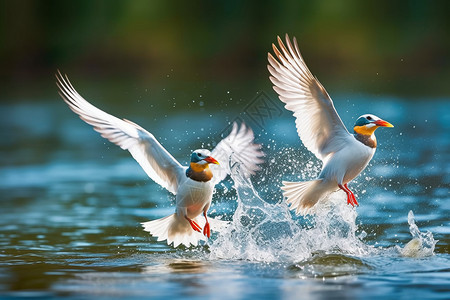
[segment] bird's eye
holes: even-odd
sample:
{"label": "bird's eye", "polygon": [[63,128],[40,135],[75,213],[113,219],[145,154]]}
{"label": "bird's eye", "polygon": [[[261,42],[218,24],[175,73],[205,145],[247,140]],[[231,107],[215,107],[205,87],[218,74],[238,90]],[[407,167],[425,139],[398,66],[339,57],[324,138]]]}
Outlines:
{"label": "bird's eye", "polygon": [[197,153],[197,154],[200,158],[202,155],[201,153]]}
{"label": "bird's eye", "polygon": [[372,117],[371,116],[367,116],[366,119],[368,120],[372,120]]}

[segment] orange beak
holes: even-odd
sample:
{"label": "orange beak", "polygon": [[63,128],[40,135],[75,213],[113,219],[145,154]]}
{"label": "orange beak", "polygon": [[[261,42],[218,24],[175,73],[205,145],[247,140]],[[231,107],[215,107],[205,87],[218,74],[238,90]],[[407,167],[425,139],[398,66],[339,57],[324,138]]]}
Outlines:
{"label": "orange beak", "polygon": [[219,162],[217,160],[210,156],[209,156],[205,158],[204,157],[204,161],[209,162],[207,163],[212,163],[220,165],[219,164]]}
{"label": "orange beak", "polygon": [[392,124],[386,121],[382,120],[378,120],[372,123],[376,124],[377,126],[384,127],[395,127]]}

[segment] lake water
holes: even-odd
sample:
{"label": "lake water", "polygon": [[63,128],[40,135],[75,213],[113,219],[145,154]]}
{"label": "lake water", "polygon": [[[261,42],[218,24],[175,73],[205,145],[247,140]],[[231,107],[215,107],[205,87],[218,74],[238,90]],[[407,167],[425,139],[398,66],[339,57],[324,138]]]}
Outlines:
{"label": "lake water", "polygon": [[[135,121],[154,134],[179,161],[186,165],[191,151],[202,146],[209,147],[220,140],[219,133],[226,132],[230,121],[242,119],[253,127],[266,154],[265,169],[250,181],[239,174],[239,165],[233,168],[233,178],[218,186],[209,215],[230,221],[230,227],[219,233],[215,232],[206,245],[191,249],[182,248],[174,249],[150,236],[142,230],[140,223],[170,214],[174,211],[173,196],[148,179],[129,154],[103,139],[69,110],[61,100],[0,105],[0,175],[0,298],[38,297],[48,299],[61,297],[107,299],[115,298],[216,299],[373,299],[381,297],[404,299],[450,299],[450,103],[448,99],[412,101],[394,98],[361,96],[340,97],[334,102],[348,128],[360,114],[371,112],[395,124],[394,128],[377,130],[378,149],[369,167],[351,185],[361,206],[354,208],[347,206],[344,192],[333,193],[326,204],[320,205],[314,217],[295,217],[285,208],[279,188],[282,180],[303,180],[314,177],[320,169],[319,163],[302,145],[297,136],[293,119],[276,100],[263,93],[241,110],[214,110],[205,103],[187,112],[154,112],[144,100],[132,110],[107,105],[109,112]],[[104,109],[105,103],[93,102]]]}

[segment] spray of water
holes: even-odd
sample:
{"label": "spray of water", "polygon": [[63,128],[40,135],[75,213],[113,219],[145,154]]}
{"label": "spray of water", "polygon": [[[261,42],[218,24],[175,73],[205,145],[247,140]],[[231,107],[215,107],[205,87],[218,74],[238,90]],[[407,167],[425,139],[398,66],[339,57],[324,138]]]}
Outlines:
{"label": "spray of water", "polygon": [[[358,228],[356,222],[357,214],[356,209],[346,204],[345,196],[339,192],[330,195],[315,207],[314,216],[303,218],[294,218],[284,201],[279,201],[273,204],[273,199],[263,199],[255,190],[249,178],[242,174],[237,163],[231,167],[232,176],[237,194],[238,205],[231,222],[210,245],[210,259],[244,260],[266,262],[295,262],[311,260],[316,254],[325,255],[339,254],[337,255],[364,257],[370,255],[381,255],[386,249],[369,245],[362,240],[367,234]],[[401,255],[414,257],[432,256],[436,242],[430,232],[422,233],[415,224],[414,215],[410,211],[408,221],[413,240],[403,248],[395,247]]]}
{"label": "spray of water", "polygon": [[238,206],[235,212],[231,223],[210,246],[211,253],[215,258],[230,259],[240,259],[269,262],[288,262],[305,260],[311,257],[314,253],[321,252],[331,253],[335,252],[351,255],[366,255],[377,250],[363,243],[360,236],[357,237],[356,210],[346,204],[339,193],[333,194],[317,207],[314,216],[301,222],[294,220],[284,201],[275,204],[271,204],[260,197],[254,189],[250,180],[241,173],[237,164],[232,167],[232,176],[238,196]]}
{"label": "spray of water", "polygon": [[409,257],[413,257],[418,258],[430,256],[434,254],[434,250],[435,246],[438,241],[434,239],[432,233],[428,231],[426,232],[421,232],[416,224],[413,212],[409,210],[408,217],[408,221],[410,232],[413,237],[411,241],[406,244],[404,248],[397,248],[402,256]]}

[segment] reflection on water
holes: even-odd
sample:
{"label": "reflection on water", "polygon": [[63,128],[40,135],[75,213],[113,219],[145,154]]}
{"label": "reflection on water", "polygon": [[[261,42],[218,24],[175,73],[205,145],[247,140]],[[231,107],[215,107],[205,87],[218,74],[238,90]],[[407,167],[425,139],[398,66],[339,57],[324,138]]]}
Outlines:
{"label": "reflection on water", "polygon": [[323,278],[361,274],[367,273],[374,269],[371,265],[366,263],[361,259],[355,257],[351,257],[340,254],[329,254],[320,252],[312,254],[314,255],[309,259],[304,260],[290,267],[290,270],[298,277],[304,278],[311,277],[318,278],[316,277]]}
{"label": "reflection on water", "polygon": [[171,260],[167,260],[164,265],[152,266],[147,266],[143,268],[142,273],[149,274],[177,273],[181,274],[198,273],[205,273],[211,270],[212,265],[209,262],[183,259],[175,259]]}
{"label": "reflection on water", "polygon": [[[419,298],[447,298],[450,281],[449,224],[450,140],[447,133],[450,128],[449,101],[404,102],[397,99],[371,99],[371,112],[395,124],[395,131],[377,132],[379,147],[369,168],[352,184],[361,206],[355,210],[345,204],[345,196],[338,192],[332,195],[328,207],[322,207],[315,218],[293,217],[281,201],[280,180],[305,180],[318,173],[317,161],[301,146],[295,131],[293,118],[287,113],[265,121],[264,131],[257,131],[267,154],[265,170],[248,182],[235,173],[238,190],[232,189],[232,180],[219,185],[211,209],[211,216],[222,216],[233,224],[225,234],[214,233],[212,240],[202,247],[191,249],[173,249],[151,237],[140,228],[140,222],[172,214],[174,198],[151,181],[127,153],[107,143],[63,106],[57,104],[13,104],[0,106],[0,205],[0,296],[34,296],[48,298],[65,295],[107,298],[113,297],[238,298],[272,297],[289,299],[299,295],[312,298],[343,297],[362,298],[392,295],[410,295],[411,291]],[[135,120],[155,134],[173,155],[183,163],[188,162],[190,150],[201,147],[201,141],[212,141],[224,127],[223,122],[235,118],[222,112],[211,112],[212,117],[180,113],[153,121],[139,121],[151,112],[135,111]],[[352,116],[360,116],[362,105],[349,106],[343,100],[335,102],[345,124],[353,124]],[[402,251],[418,254],[425,244],[428,230],[437,241],[433,255],[402,255]],[[411,223],[417,225],[418,231],[410,230]],[[189,128],[195,128],[195,139]]]}

